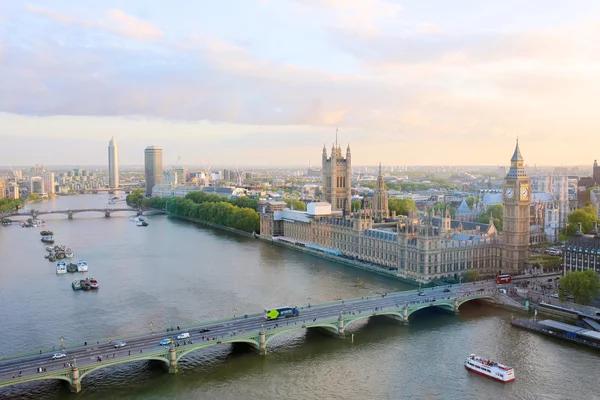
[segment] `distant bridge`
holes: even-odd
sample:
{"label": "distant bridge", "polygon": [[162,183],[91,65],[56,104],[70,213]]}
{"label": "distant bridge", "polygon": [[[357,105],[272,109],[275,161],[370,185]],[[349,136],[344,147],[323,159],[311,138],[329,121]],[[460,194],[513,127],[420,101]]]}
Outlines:
{"label": "distant bridge", "polygon": [[[208,347],[244,343],[262,355],[267,354],[267,346],[275,337],[297,330],[316,329],[344,339],[348,326],[373,318],[391,318],[401,323],[407,324],[412,315],[424,309],[439,309],[458,314],[460,305],[466,302],[480,299],[496,302],[498,294],[496,285],[488,282],[431,288],[420,292],[415,290],[308,305],[300,308],[300,315],[295,318],[272,320],[265,320],[264,313],[236,316],[222,320],[206,322],[176,331],[172,329],[155,333],[150,325],[150,332],[126,338],[119,338],[126,346],[117,348],[112,340],[93,341],[60,350],[67,357],[56,360],[52,360],[53,349],[28,354],[0,358],[0,388],[39,380],[62,380],[68,383],[72,392],[80,392],[83,378],[94,371],[119,364],[143,360],[155,360],[161,362],[170,373],[177,373],[179,360],[188,354]],[[158,343],[164,338],[172,338],[172,343]],[[184,341],[174,336],[185,332]],[[69,362],[71,366],[65,366],[65,362]]]}
{"label": "distant bridge", "polygon": [[103,213],[106,218],[110,217],[112,212],[133,212],[137,215],[143,215],[144,211],[155,213],[165,213],[161,210],[149,210],[129,208],[89,208],[87,209],[76,209],[54,210],[20,210],[17,212],[12,212],[4,217],[15,217],[26,216],[34,219],[42,215],[62,214],[67,215],[69,219],[72,219],[74,214],[89,212],[94,212]]}

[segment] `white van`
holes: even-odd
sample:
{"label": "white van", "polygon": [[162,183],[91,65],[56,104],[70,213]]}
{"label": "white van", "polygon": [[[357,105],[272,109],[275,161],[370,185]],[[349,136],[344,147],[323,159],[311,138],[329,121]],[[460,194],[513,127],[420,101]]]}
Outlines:
{"label": "white van", "polygon": [[506,294],[507,294],[507,293],[506,289],[501,288],[500,290],[499,288],[499,293]]}
{"label": "white van", "polygon": [[178,337],[175,338],[180,339],[185,339],[190,337],[190,334],[186,332],[187,333],[182,333],[176,336]]}

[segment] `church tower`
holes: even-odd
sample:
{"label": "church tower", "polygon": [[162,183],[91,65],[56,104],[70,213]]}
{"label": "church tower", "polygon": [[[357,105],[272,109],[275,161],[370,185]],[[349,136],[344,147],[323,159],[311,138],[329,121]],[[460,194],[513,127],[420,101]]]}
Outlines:
{"label": "church tower", "polygon": [[592,176],[594,185],[600,185],[600,167],[598,164],[597,160],[594,160],[593,169],[593,174]]}
{"label": "church tower", "polygon": [[381,163],[379,166],[379,172],[376,184],[375,192],[373,200],[373,210],[374,218],[376,222],[380,222],[388,217],[389,212],[388,201],[388,197],[386,188],[381,169]]}
{"label": "church tower", "polygon": [[530,181],[524,170],[524,161],[520,152],[517,139],[517,144],[511,160],[511,167],[505,179],[503,189],[503,226],[504,230],[503,237],[503,247],[502,268],[503,272],[512,273],[522,272],[529,259],[530,221],[530,210],[531,194]]}
{"label": "church tower", "polygon": [[337,143],[337,136],[336,143],[331,150],[331,156],[327,158],[327,150],[323,147],[322,162],[322,180],[324,201],[330,203],[332,207],[332,211],[343,211],[345,216],[349,217],[351,209],[351,184],[352,180],[351,153],[349,144],[346,151],[346,159],[342,155],[342,149]]}

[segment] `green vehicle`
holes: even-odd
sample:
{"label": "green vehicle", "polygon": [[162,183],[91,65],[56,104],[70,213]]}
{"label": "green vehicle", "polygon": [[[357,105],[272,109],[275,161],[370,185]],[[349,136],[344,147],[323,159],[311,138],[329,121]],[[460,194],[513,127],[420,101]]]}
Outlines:
{"label": "green vehicle", "polygon": [[265,320],[274,320],[282,318],[296,317],[300,314],[297,307],[279,307],[281,308],[265,309]]}

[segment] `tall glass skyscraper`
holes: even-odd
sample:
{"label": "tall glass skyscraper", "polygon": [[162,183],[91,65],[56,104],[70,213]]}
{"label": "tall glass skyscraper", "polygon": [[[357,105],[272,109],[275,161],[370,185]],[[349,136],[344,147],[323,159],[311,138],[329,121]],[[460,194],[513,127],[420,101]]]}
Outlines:
{"label": "tall glass skyscraper", "polygon": [[118,150],[116,142],[113,136],[109,142],[108,151],[109,177],[109,188],[119,188],[119,178],[118,155]]}
{"label": "tall glass skyscraper", "polygon": [[153,187],[158,184],[162,184],[163,180],[163,161],[162,148],[155,146],[148,146],[145,150],[145,164],[146,196],[151,196]]}

